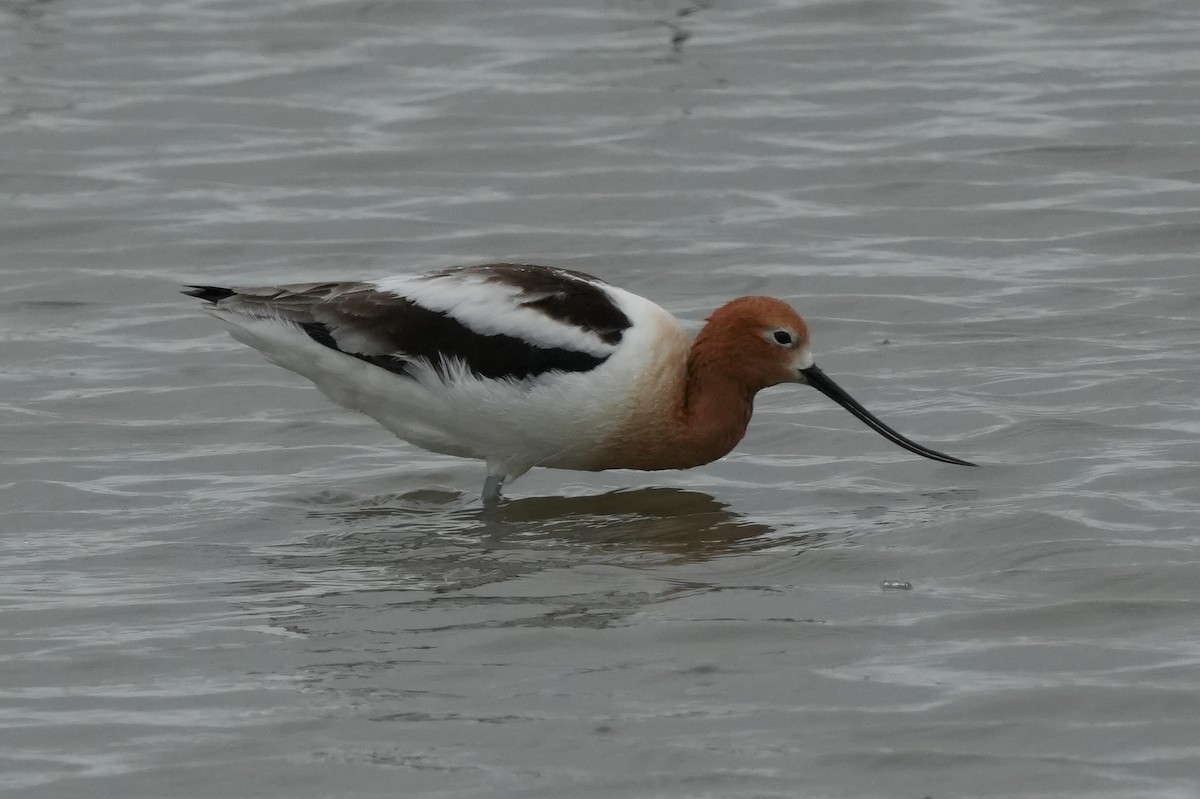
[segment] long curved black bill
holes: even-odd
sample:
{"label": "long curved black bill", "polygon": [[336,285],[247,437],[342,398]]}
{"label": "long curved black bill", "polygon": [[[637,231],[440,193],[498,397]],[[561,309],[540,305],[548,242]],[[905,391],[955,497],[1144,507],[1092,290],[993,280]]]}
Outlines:
{"label": "long curved black bill", "polygon": [[881,435],[903,448],[926,458],[947,463],[968,466],[976,466],[976,464],[941,453],[914,442],[892,429],[873,415],[815,365],[808,368],[800,370],[808,384],[836,402]]}

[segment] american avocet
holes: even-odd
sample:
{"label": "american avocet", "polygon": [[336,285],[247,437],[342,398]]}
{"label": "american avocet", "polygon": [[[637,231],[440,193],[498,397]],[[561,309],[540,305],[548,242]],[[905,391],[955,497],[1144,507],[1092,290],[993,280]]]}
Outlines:
{"label": "american avocet", "polygon": [[740,297],[715,310],[693,342],[675,317],[653,302],[582,273],[542,266],[503,263],[452,268],[417,276],[397,276],[373,282],[328,282],[257,288],[190,287],[186,294],[208,301],[207,310],[227,325],[234,338],[261,351],[268,359],[311,380],[331,400],[372,417],[398,437],[430,451],[486,461],[485,503],[497,500],[502,484],[537,466],[594,471],[619,468],[651,470],[691,468],[726,455],[745,435],[757,391],[781,383],[803,383],[817,389],[895,444],[924,457],[952,464],[975,465],[914,443],[877,419],[814,364],[806,322],[786,303],[770,297]]}

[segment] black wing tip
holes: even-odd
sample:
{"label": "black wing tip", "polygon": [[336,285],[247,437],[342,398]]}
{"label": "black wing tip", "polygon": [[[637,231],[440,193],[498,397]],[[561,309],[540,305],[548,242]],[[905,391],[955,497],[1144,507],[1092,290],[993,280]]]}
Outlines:
{"label": "black wing tip", "polygon": [[202,300],[215,303],[227,298],[233,296],[237,293],[235,290],[225,287],[198,285],[188,285],[187,290],[180,292],[186,295],[198,298]]}

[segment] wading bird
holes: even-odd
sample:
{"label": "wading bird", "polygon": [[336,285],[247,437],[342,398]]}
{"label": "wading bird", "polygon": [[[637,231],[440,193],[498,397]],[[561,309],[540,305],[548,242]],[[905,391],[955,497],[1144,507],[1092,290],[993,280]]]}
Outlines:
{"label": "wading bird", "polygon": [[487,467],[483,501],[497,502],[502,485],[536,466],[591,471],[621,468],[643,470],[683,469],[706,464],[727,454],[745,435],[757,391],[782,383],[804,383],[820,391],[895,444],[926,458],[952,464],[975,465],[915,443],[877,419],[814,364],[806,321],[785,302],[770,297],[742,296],[719,307],[692,341],[676,318],[655,303],[586,274],[543,266],[501,263],[452,268],[421,275],[392,277],[373,282],[330,282],[256,288],[190,287],[185,293],[209,302],[207,311],[226,324],[234,338],[262,352],[270,360],[311,380],[332,401],[369,415],[401,439],[433,452],[483,460]]}

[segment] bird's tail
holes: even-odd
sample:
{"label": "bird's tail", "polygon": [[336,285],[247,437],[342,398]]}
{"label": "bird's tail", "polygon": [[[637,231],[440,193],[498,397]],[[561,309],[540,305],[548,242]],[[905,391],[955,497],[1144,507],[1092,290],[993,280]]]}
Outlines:
{"label": "bird's tail", "polygon": [[237,292],[232,289],[223,287],[211,286],[189,285],[182,293],[186,295],[198,298],[202,300],[215,303],[219,301],[235,295]]}

